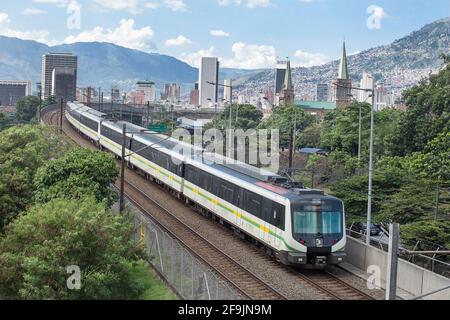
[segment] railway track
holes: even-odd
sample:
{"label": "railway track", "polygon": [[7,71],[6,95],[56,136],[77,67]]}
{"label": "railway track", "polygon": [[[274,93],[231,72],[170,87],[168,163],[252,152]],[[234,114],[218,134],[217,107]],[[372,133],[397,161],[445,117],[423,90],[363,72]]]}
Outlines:
{"label": "railway track", "polygon": [[319,270],[312,271],[302,270],[304,271],[299,271],[298,276],[303,280],[309,283],[316,288],[320,290],[330,297],[334,300],[374,300],[373,297],[358,289],[350,285],[329,272],[325,270]]}
{"label": "railway track", "polygon": [[[170,212],[164,205],[153,199],[142,191],[128,178],[125,181],[125,193],[129,201],[150,217],[161,227],[179,242],[196,257],[218,274],[225,281],[231,284],[238,293],[245,299],[258,300],[288,300],[286,297],[220,249]],[[43,115],[44,122],[50,124],[55,124],[56,119],[58,119],[56,110],[52,110]],[[76,130],[68,130],[67,125],[64,132],[75,141],[79,143],[80,136],[72,137]]]}

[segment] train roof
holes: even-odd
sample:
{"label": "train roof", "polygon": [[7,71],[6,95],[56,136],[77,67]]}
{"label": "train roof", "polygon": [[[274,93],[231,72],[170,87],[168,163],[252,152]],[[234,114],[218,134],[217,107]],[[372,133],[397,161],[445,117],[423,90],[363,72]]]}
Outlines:
{"label": "train roof", "polygon": [[[165,135],[150,131],[140,126],[128,122],[118,121],[104,120],[106,115],[102,113],[80,104],[74,103],[73,106],[77,107],[80,112],[87,113],[92,116],[96,116],[103,119],[102,123],[111,127],[121,133],[123,129],[123,124],[126,124],[128,135],[133,136],[143,142],[147,142],[154,145],[160,150],[171,155],[178,155],[183,156],[186,162],[207,170],[217,171],[221,173],[246,182],[258,188],[279,196],[292,199],[296,199],[313,195],[318,196],[317,190],[301,189],[291,190],[274,184],[275,181],[286,181],[286,178],[264,169],[258,168],[236,160],[217,154],[205,152],[202,148],[175,139]],[[175,147],[181,144],[184,150],[174,151]]]}
{"label": "train roof", "polygon": [[97,117],[102,119],[106,118],[107,115],[106,114],[91,108],[81,103],[77,102],[71,102],[67,103],[67,105],[74,110],[75,110],[81,113],[86,113],[92,116]]}

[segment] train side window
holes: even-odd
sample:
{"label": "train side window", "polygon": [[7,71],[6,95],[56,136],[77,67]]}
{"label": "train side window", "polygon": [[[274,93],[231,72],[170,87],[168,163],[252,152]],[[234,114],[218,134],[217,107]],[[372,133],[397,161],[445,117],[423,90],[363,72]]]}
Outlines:
{"label": "train side window", "polygon": [[245,191],[244,201],[245,205],[245,210],[250,213],[256,216],[259,216],[262,208],[262,200],[263,198],[261,196],[249,191]]}
{"label": "train side window", "polygon": [[220,192],[221,179],[217,177],[212,175],[211,186],[211,190],[210,192],[216,196],[220,197],[220,195],[219,190]]}
{"label": "train side window", "polygon": [[230,203],[234,204],[234,200],[233,202],[234,196],[234,191],[232,187],[226,182],[223,180],[221,181],[220,198],[221,198]]}
{"label": "train side window", "polygon": [[273,207],[272,211],[273,215],[272,216],[273,222],[272,224],[280,229],[284,230],[285,229],[284,224],[285,226],[285,207],[282,205],[278,203],[273,202]]}
{"label": "train side window", "polygon": [[271,222],[270,218],[272,211],[272,201],[266,198],[263,199],[263,204],[261,212],[261,214],[259,217],[266,222],[269,223]]}

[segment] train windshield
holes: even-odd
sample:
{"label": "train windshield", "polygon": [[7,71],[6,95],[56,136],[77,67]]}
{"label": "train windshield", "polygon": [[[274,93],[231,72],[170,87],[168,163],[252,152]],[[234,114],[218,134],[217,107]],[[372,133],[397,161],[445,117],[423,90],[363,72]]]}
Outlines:
{"label": "train windshield", "polygon": [[336,202],[330,203],[325,203],[321,202],[320,204],[309,204],[293,205],[293,234],[313,234],[315,235],[320,234],[341,234],[343,231],[343,215],[342,204]]}

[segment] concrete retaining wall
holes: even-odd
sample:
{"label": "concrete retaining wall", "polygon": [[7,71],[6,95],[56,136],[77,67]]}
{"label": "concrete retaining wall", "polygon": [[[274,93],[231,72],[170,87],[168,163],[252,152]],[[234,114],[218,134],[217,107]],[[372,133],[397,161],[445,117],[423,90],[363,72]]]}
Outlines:
{"label": "concrete retaining wall", "polygon": [[[450,280],[446,278],[402,259],[398,260],[398,271],[397,284],[398,288],[414,296],[419,296],[444,287],[450,285]],[[382,285],[384,288],[387,274],[387,268],[388,254],[380,249],[367,245],[363,242],[353,238],[348,237],[346,250],[348,257],[348,262],[358,269],[365,271],[371,265],[380,266]],[[450,300],[450,289],[448,290],[434,294],[423,299],[438,300]]]}

